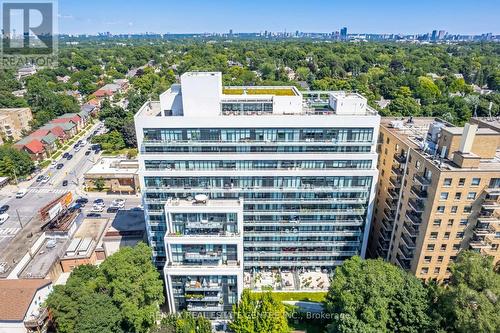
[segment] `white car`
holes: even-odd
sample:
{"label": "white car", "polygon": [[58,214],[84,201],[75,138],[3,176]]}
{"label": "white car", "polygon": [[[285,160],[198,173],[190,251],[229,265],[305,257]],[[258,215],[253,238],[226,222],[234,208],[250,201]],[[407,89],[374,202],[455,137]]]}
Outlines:
{"label": "white car", "polygon": [[2,224],[9,219],[9,214],[5,213],[3,214],[1,214],[0,217],[0,225]]}
{"label": "white car", "polygon": [[85,146],[87,143],[87,142],[85,139],[83,140],[82,141],[80,144],[81,147]]}
{"label": "white car", "polygon": [[102,205],[93,205],[92,210],[90,211],[95,212],[103,212],[104,210],[104,206]]}
{"label": "white car", "polygon": [[44,176],[44,177],[41,181],[42,185],[43,184],[47,183],[50,179],[50,177],[48,176]]}
{"label": "white car", "polygon": [[24,188],[20,188],[17,192],[16,194],[16,198],[21,198],[25,196],[28,191],[28,190]]}
{"label": "white car", "polygon": [[57,163],[57,161],[53,160],[50,165],[51,170],[52,168],[56,167]]}
{"label": "white car", "polygon": [[120,208],[124,208],[125,204],[125,200],[123,199],[116,199],[112,202],[112,206]]}

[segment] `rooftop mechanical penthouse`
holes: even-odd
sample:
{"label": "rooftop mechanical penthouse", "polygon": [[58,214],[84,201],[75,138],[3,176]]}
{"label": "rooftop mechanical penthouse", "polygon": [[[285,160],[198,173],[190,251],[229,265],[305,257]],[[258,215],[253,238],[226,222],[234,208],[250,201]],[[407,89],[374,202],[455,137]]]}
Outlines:
{"label": "rooftop mechanical penthouse", "polygon": [[[168,250],[169,233],[190,233],[189,225],[197,221],[184,220],[185,228],[170,230],[166,209],[169,198],[191,203],[197,195],[206,195],[209,200],[237,200],[243,203],[243,261],[234,266],[236,271],[232,276],[238,276],[238,268],[241,264],[245,270],[278,269],[315,269],[330,270],[353,255],[365,255],[378,172],[376,146],[380,118],[376,111],[370,108],[363,96],[353,93],[326,91],[314,91],[302,92],[291,86],[269,87],[223,87],[221,73],[191,72],[181,75],[181,84],[176,84],[160,96],[160,101],[146,102],[135,116],[135,121],[139,147],[140,175],[149,241],[154,248],[155,263],[160,267],[169,266]],[[225,237],[223,233],[206,232],[206,244],[218,244],[217,237]],[[202,277],[196,281],[183,283],[205,283]]]}

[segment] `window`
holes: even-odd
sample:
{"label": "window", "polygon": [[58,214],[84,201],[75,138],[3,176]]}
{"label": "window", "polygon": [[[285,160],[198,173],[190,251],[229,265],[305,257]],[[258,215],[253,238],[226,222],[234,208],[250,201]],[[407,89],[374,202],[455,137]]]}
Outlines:
{"label": "window", "polygon": [[434,270],[434,274],[439,274],[440,270],[440,267],[435,267]]}
{"label": "window", "polygon": [[460,178],[459,181],[458,186],[464,186],[465,184],[465,178]]}
{"label": "window", "polygon": [[458,207],[459,206],[452,206],[451,209],[451,213],[457,213]]}
{"label": "window", "polygon": [[434,251],[435,247],[435,244],[428,244],[427,247],[427,251]]}
{"label": "window", "polygon": [[443,258],[443,256],[438,256],[437,262],[440,263],[444,262],[443,261],[444,256]]}
{"label": "window", "polygon": [[440,196],[440,200],[447,200],[448,198],[449,193],[447,192],[441,192]]}
{"label": "window", "polygon": [[460,249],[460,244],[453,244],[453,251],[459,251]]}
{"label": "window", "polygon": [[463,193],[459,192],[456,192],[455,195],[455,200],[460,200],[461,198],[461,194]]}
{"label": "window", "polygon": [[431,232],[430,237],[430,239],[437,239],[438,235],[438,232]]}
{"label": "window", "polygon": [[453,226],[454,222],[454,219],[449,219],[447,225],[448,227]]}
{"label": "window", "polygon": [[445,178],[443,184],[445,186],[451,186],[452,182],[452,178]]}
{"label": "window", "polygon": [[474,200],[476,197],[476,192],[469,192],[467,196],[467,199],[470,200]]}
{"label": "window", "polygon": [[457,240],[458,239],[462,239],[464,235],[464,232],[457,232],[456,235]]}
{"label": "window", "polygon": [[466,226],[468,223],[468,219],[461,219],[460,222],[460,226]]}
{"label": "window", "polygon": [[450,256],[449,260],[450,262],[454,262],[456,260],[456,256]]}
{"label": "window", "polygon": [[450,237],[450,232],[445,232],[443,239],[448,240]]}
{"label": "window", "polygon": [[471,213],[472,209],[472,206],[464,206],[464,210],[463,208],[464,213]]}
{"label": "window", "polygon": [[421,274],[428,274],[428,269],[429,271],[428,267],[423,267],[421,270]]}
{"label": "window", "polygon": [[424,258],[424,262],[428,264],[431,262],[432,258],[432,256],[425,256]]}
{"label": "window", "polygon": [[437,212],[440,213],[444,213],[445,211],[445,206],[438,206],[437,208]]}
{"label": "window", "polygon": [[478,178],[473,178],[471,184],[473,186],[478,186],[480,184],[480,180],[482,179]]}
{"label": "window", "polygon": [[433,226],[440,226],[441,224],[441,219],[435,219],[433,222]]}
{"label": "window", "polygon": [[446,251],[447,247],[447,245],[446,244],[442,244],[440,247],[441,252],[442,251]]}

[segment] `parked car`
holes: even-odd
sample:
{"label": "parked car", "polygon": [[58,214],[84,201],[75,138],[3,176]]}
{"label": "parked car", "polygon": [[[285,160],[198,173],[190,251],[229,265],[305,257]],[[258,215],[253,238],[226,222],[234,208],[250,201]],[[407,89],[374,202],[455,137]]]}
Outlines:
{"label": "parked car", "polygon": [[112,206],[115,206],[120,208],[123,208],[125,205],[125,200],[123,199],[115,199],[114,201],[113,199]]}
{"label": "parked car", "polygon": [[68,151],[67,153],[66,151],[62,156],[62,158],[67,158],[69,155]]}
{"label": "parked car", "polygon": [[94,212],[100,212],[104,211],[104,205],[96,205],[94,204],[91,211]]}
{"label": "parked car", "polygon": [[71,154],[67,156],[67,160],[71,160],[73,157],[73,155]]}
{"label": "parked car", "polygon": [[36,182],[40,182],[45,178],[43,177],[45,176],[41,175],[36,178]]}
{"label": "parked car", "polygon": [[79,204],[83,207],[86,205],[84,204],[87,204],[89,200],[86,198],[80,198],[74,201]]}
{"label": "parked car", "polygon": [[67,186],[68,185],[68,181],[67,180],[63,180],[62,185],[63,186]]}
{"label": "parked car", "polygon": [[2,214],[6,212],[7,212],[10,207],[9,205],[4,205],[0,207],[0,214]]}
{"label": "parked car", "polygon": [[63,168],[64,164],[60,163],[58,165],[57,163],[56,169],[60,169]]}
{"label": "parked car", "polygon": [[94,200],[94,204],[101,205],[105,205],[104,202],[104,200],[99,198]]}
{"label": "parked car", "polygon": [[5,213],[1,214],[0,215],[0,225],[2,224],[9,219],[9,214]]}
{"label": "parked car", "polygon": [[85,153],[86,156],[90,155],[91,151],[89,150],[88,149]]}
{"label": "parked car", "polygon": [[88,212],[87,217],[94,218],[102,217],[101,216],[101,214],[97,213],[89,213]]}
{"label": "parked car", "polygon": [[109,208],[108,206],[107,213],[116,213],[119,209],[119,207],[115,206],[110,206]]}
{"label": "parked car", "polygon": [[50,168],[54,168],[57,164],[57,163],[54,159],[52,162],[51,160]]}
{"label": "parked car", "polygon": [[42,180],[41,181],[42,184],[46,184],[50,179],[50,177],[48,176],[44,176]]}

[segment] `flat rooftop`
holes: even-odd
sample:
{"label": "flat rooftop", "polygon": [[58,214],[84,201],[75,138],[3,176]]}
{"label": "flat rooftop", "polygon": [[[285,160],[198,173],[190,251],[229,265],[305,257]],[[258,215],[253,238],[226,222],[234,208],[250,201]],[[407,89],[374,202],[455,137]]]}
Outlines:
{"label": "flat rooftop", "polygon": [[46,238],[38,250],[24,268],[19,275],[20,278],[45,278],[49,273],[52,268],[64,254],[65,248],[68,242],[68,239],[54,238]]}
{"label": "flat rooftop", "polygon": [[135,237],[142,238],[146,230],[145,218],[143,210],[119,210],[116,214],[114,218],[105,233],[105,237]]}
{"label": "flat rooftop", "polygon": [[[408,118],[401,118],[383,117],[380,124],[389,132],[393,134],[410,147],[415,150],[426,159],[432,163],[438,168],[445,171],[483,171],[500,170],[500,150],[497,150],[495,158],[489,159],[481,159],[478,168],[460,168],[448,158],[441,159],[436,155],[432,155],[422,149],[423,143],[428,142],[427,135],[430,125],[435,122],[441,122],[443,126],[442,130],[446,131],[455,135],[461,135],[464,129],[453,125],[440,119],[429,117],[420,117],[412,118],[412,122],[408,122]],[[499,133],[489,128],[483,128],[479,127],[476,135],[500,135]]]}
{"label": "flat rooftop", "polygon": [[[122,158],[112,158],[103,157],[90,169],[85,173],[86,175],[107,174],[136,174],[139,168],[139,164],[137,160],[125,160]],[[135,161],[135,166],[133,162],[134,162]]]}
{"label": "flat rooftop", "polygon": [[287,87],[265,86],[255,86],[241,87],[237,87],[227,86],[229,87],[224,87],[222,93],[225,95],[263,95],[286,96],[298,96],[297,89],[294,87]]}

